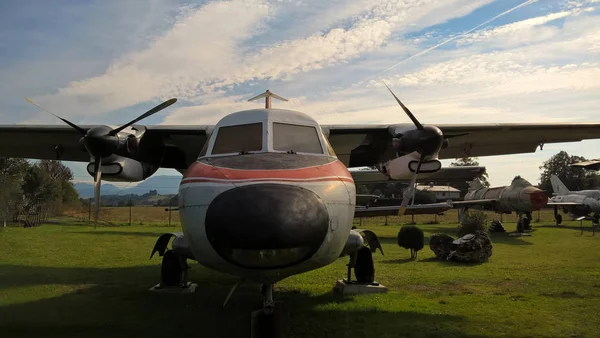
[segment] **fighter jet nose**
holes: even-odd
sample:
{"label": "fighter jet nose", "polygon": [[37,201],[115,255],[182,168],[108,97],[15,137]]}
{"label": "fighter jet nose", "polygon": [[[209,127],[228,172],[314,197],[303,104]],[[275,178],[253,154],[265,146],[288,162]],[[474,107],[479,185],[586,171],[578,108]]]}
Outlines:
{"label": "fighter jet nose", "polygon": [[208,207],[205,223],[208,240],[220,256],[236,265],[249,268],[279,268],[298,263],[311,257],[319,248],[323,242],[328,231],[329,223],[329,215],[323,201],[312,191],[296,186],[280,184],[255,184],[233,188],[218,195]]}
{"label": "fighter jet nose", "polygon": [[531,203],[535,210],[539,209],[545,206],[548,202],[548,198],[544,191],[538,189],[534,191],[529,194],[530,203]]}

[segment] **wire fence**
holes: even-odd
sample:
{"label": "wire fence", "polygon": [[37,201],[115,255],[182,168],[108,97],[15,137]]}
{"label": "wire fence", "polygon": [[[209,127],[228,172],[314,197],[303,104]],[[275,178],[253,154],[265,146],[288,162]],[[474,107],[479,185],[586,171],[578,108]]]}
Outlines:
{"label": "wire fence", "polygon": [[[156,206],[124,206],[122,207],[101,207],[99,213],[99,221],[98,225],[114,226],[133,225],[146,225],[180,227],[181,226],[179,212],[174,207]],[[440,215],[416,215],[367,217],[354,219],[354,226],[380,225],[421,224],[458,224],[458,210],[449,210]],[[68,210],[63,215],[70,219],[86,224],[94,224],[94,212],[93,207],[86,206],[78,209]],[[551,224],[555,223],[553,209],[543,209],[532,213],[532,225],[538,223]],[[503,222],[516,223],[517,219],[517,215],[513,214],[499,214],[492,212],[486,211],[489,221],[495,220],[499,220]]]}
{"label": "wire fence", "polygon": [[[161,206],[125,206],[123,207],[101,207],[98,214],[98,221],[99,225],[119,226],[120,225],[152,225],[171,226],[175,227],[180,226],[180,219],[179,214],[175,207]],[[80,208],[65,211],[64,216],[83,223],[95,224],[95,213],[92,205]]]}

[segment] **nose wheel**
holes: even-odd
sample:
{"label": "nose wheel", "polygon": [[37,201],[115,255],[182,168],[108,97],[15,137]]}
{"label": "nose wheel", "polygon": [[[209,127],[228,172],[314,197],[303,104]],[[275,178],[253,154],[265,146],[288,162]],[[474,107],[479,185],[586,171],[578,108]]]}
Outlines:
{"label": "nose wheel", "polygon": [[251,317],[251,338],[277,338],[282,336],[282,314],[281,303],[276,303],[273,299],[273,284],[263,284],[261,288],[261,292],[263,296],[262,309],[257,310],[252,312]]}
{"label": "nose wheel", "polygon": [[532,218],[531,213],[526,213],[525,215],[521,214],[518,215],[517,230],[520,234],[521,233],[532,230],[530,225]]}

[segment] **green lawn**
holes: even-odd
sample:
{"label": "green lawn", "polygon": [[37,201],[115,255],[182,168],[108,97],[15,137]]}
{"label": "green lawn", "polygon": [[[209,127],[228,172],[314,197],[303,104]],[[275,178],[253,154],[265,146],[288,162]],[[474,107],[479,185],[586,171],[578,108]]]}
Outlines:
{"label": "green lawn", "polygon": [[[567,222],[568,228],[557,228],[549,223],[534,223],[533,237],[509,237],[505,234],[493,234],[494,250],[489,262],[479,265],[462,265],[434,260],[427,245],[415,261],[409,261],[409,252],[395,245],[395,237],[400,227],[374,225],[367,222],[365,227],[375,231],[383,242],[385,256],[376,255],[376,279],[389,288],[390,293],[343,298],[330,290],[336,281],[345,275],[347,258],[319,270],[289,278],[276,285],[276,299],[284,301],[289,337],[469,337],[492,336],[517,337],[597,337],[600,333],[600,234],[593,237],[588,222],[582,236],[577,223]],[[157,235],[177,228],[144,226],[104,227],[94,228],[86,225],[44,225],[38,228],[0,228],[0,333],[2,337],[171,337],[245,337],[249,331],[249,313],[261,304],[258,285],[242,285],[224,310],[221,304],[237,278],[213,272],[193,263],[189,278],[200,285],[194,295],[168,295],[151,293],[146,290],[158,281],[160,258],[147,259]],[[453,235],[456,224],[421,225],[427,234],[445,232]],[[507,230],[514,231],[515,223],[504,223]]]}

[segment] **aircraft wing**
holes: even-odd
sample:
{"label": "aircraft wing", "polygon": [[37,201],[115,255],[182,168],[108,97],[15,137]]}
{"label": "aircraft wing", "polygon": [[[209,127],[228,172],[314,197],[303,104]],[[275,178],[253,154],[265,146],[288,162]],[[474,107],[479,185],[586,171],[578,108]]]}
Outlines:
{"label": "aircraft wing", "polygon": [[474,206],[491,206],[499,201],[496,199],[482,199],[480,200],[474,200],[454,201],[450,202],[453,208],[466,208]]}
{"label": "aircraft wing", "polygon": [[592,160],[575,163],[570,165],[572,167],[577,167],[584,168],[590,170],[600,170],[600,159],[592,159]]}
{"label": "aircraft wing", "polygon": [[[441,150],[439,154],[440,159],[456,158],[467,156],[485,156],[534,152],[539,145],[548,143],[569,142],[600,138],[600,123],[561,123],[559,124],[483,124],[437,125],[446,136],[456,136],[451,139],[447,148]],[[0,125],[0,156],[42,159],[54,159],[89,162],[89,154],[79,146],[80,133],[66,125]],[[124,154],[117,154],[163,167],[183,170],[196,159],[206,140],[207,130],[213,127],[209,125],[187,126],[172,126],[166,125],[144,126],[132,126],[147,129],[140,143],[140,149],[148,149],[134,155]],[[323,129],[340,160],[350,167],[371,166],[376,164],[383,158],[393,158],[396,152],[391,147],[392,137],[397,130],[415,129],[411,124],[385,125],[376,125],[322,125]],[[91,125],[79,126],[86,131]]]}
{"label": "aircraft wing", "polygon": [[[600,123],[498,123],[494,124],[445,124],[435,125],[442,131],[445,136],[454,136],[449,141],[449,146],[439,152],[439,159],[452,159],[467,156],[473,157],[525,153],[535,152],[538,146],[550,143],[571,142],[600,138]],[[415,127],[406,123],[398,125],[322,125],[323,130],[328,134],[329,140],[340,160],[350,167],[370,166],[375,165],[382,156],[392,157],[394,151],[391,147],[392,138],[395,133]]]}
{"label": "aircraft wing", "polygon": [[[81,135],[78,131],[67,125],[0,125],[0,157],[14,157],[89,162],[90,157],[87,151],[83,149],[79,142]],[[141,151],[133,155],[129,154],[118,154],[166,168],[185,169],[197,158],[206,140],[206,130],[211,126],[140,126],[146,130],[140,143]],[[79,126],[86,131],[94,125]]]}
{"label": "aircraft wing", "polygon": [[574,202],[550,202],[550,201],[545,205],[548,206],[583,206],[586,204]]}
{"label": "aircraft wing", "polygon": [[[400,206],[390,206],[374,207],[370,207],[356,206],[355,209],[355,213],[354,217],[365,217],[388,216],[397,216],[400,208]],[[445,203],[435,203],[431,204],[410,205],[406,207],[405,215],[422,214],[439,214],[448,210],[452,208],[451,204]]]}
{"label": "aircraft wing", "polygon": [[378,195],[357,194],[356,195],[356,204],[359,205],[368,205],[374,202],[381,197]]}
{"label": "aircraft wing", "polygon": [[[443,167],[437,172],[429,174],[430,173],[421,173],[417,179],[417,183],[441,182],[439,183],[460,182],[471,181],[477,177],[481,176],[485,172],[485,167],[481,166],[464,166],[460,167]],[[391,182],[404,182],[408,183],[410,179],[402,180],[394,180],[377,170],[357,170],[355,171],[350,171],[352,177],[356,184],[376,183],[393,181]]]}

